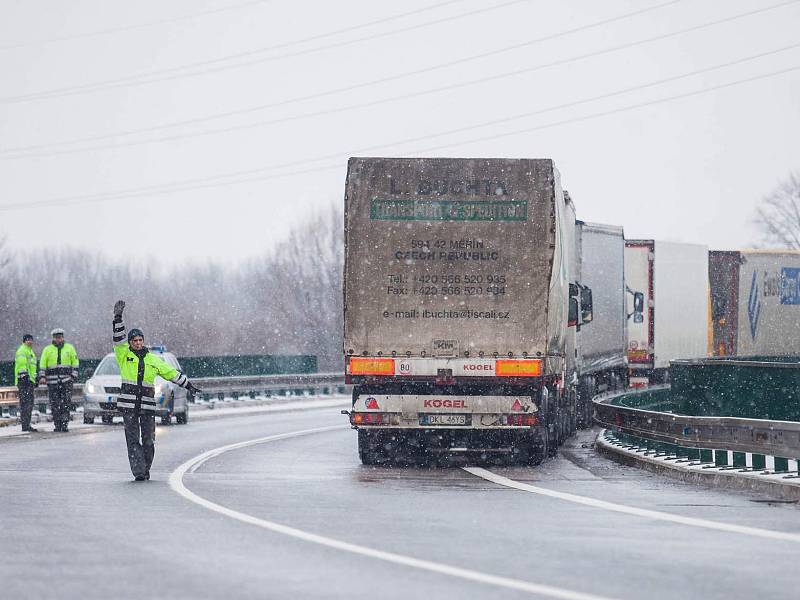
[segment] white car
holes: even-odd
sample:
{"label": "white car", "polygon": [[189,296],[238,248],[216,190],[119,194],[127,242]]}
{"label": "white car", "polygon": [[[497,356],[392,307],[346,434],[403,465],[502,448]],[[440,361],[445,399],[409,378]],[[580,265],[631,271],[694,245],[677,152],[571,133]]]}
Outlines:
{"label": "white car", "polygon": [[[121,387],[121,378],[118,364],[114,353],[109,353],[99,363],[92,376],[84,385],[83,413],[84,423],[90,424],[94,422],[95,417],[100,416],[104,424],[111,424],[118,413],[116,404]],[[174,414],[178,424],[187,424],[189,414],[189,404],[193,399],[187,390],[160,377],[156,377],[155,384],[156,415],[161,416],[161,424],[170,424]],[[163,347],[154,347],[149,350],[156,354],[171,366],[182,371],[180,364],[174,354],[165,351]]]}

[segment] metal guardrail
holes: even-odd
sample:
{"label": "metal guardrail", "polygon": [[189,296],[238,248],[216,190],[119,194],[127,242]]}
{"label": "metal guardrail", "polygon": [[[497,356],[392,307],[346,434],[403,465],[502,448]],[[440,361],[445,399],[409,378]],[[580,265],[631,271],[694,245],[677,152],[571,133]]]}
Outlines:
{"label": "metal guardrail", "polygon": [[[5,406],[18,406],[18,397],[17,388],[13,386],[7,387],[0,387],[0,407]],[[38,386],[35,390],[35,402],[38,404],[48,404],[48,394],[46,386]],[[73,400],[82,398],[83,394],[83,384],[73,384]]]}
{"label": "metal guardrail", "polygon": [[726,417],[700,417],[648,410],[644,408],[611,403],[624,395],[632,395],[628,392],[599,396],[593,400],[596,422],[605,427],[635,436],[693,449],[704,448],[723,448],[730,451],[796,458],[800,457],[800,422],[780,421]]}
{"label": "metal guardrail", "polygon": [[251,376],[223,377],[195,378],[191,381],[206,394],[213,394],[235,392],[247,393],[260,391],[271,392],[283,390],[315,390],[319,388],[339,389],[344,387],[344,376],[340,373],[317,373],[315,374],[294,374]]}
{"label": "metal guardrail", "polygon": [[[314,374],[291,374],[275,375],[197,378],[191,381],[202,390],[204,396],[226,394],[243,395],[263,393],[272,394],[274,393],[308,391],[315,394],[319,389],[324,393],[343,393],[346,389],[342,373],[316,373]],[[17,387],[0,387],[0,406],[18,406]],[[48,398],[46,386],[39,386],[36,390],[36,404],[47,404]],[[83,397],[83,384],[73,384],[73,402],[80,403]]]}

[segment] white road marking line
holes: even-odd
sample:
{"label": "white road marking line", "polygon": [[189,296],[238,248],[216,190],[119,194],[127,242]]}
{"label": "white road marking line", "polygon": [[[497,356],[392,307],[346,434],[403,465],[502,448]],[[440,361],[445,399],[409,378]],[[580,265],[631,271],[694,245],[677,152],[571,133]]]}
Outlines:
{"label": "white road marking line", "polygon": [[[306,435],[340,429],[350,428],[348,425],[338,425],[333,426],[303,430],[270,436],[233,444],[214,449],[196,457],[191,459],[192,465],[188,472],[193,473],[203,464],[207,461],[226,452],[258,444]],[[170,485],[172,485],[172,480],[170,477]]]}
{"label": "white road marking line", "polygon": [[188,460],[172,472],[169,478],[169,485],[176,492],[185,498],[205,508],[245,523],[257,526],[270,531],[345,552],[361,555],[370,558],[481,583],[564,600],[611,600],[606,597],[494,575],[442,564],[346,542],[316,534],[266,520],[234,510],[210,501],[187,489],[183,482],[184,475],[188,472],[192,472],[204,462],[230,451],[263,443],[345,428],[350,426],[332,426],[292,432],[250,440],[213,449]]}
{"label": "white road marking line", "polygon": [[638,508],[582,496],[548,489],[516,481],[478,467],[462,467],[466,472],[496,484],[526,492],[542,495],[601,509],[657,520],[677,523],[685,525],[769,539],[800,543],[800,535],[791,533],[763,529],[678,515],[647,509]]}

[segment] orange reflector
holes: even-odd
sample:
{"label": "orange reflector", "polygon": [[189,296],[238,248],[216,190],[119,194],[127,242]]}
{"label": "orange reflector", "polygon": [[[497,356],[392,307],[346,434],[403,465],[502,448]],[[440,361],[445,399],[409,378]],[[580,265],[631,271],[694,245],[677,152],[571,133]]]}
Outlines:
{"label": "orange reflector", "polygon": [[542,361],[538,360],[496,359],[495,372],[497,376],[542,376]]}
{"label": "orange reflector", "polygon": [[513,415],[507,415],[507,424],[511,426],[536,426],[538,421],[536,416],[532,414],[515,414]]}
{"label": "orange reflector", "polygon": [[395,415],[390,413],[359,413],[355,412],[351,414],[351,425],[382,425],[399,424],[399,415]]}
{"label": "orange reflector", "polygon": [[372,358],[350,357],[349,369],[350,375],[395,375],[395,361],[391,358]]}

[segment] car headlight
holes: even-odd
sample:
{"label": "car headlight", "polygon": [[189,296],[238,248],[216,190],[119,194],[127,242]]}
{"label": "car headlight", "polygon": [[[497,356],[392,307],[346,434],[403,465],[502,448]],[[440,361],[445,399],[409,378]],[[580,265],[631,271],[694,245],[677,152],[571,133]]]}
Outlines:
{"label": "car headlight", "polygon": [[91,394],[95,394],[101,392],[102,390],[100,386],[92,383],[90,382],[86,382],[85,387],[85,392]]}

